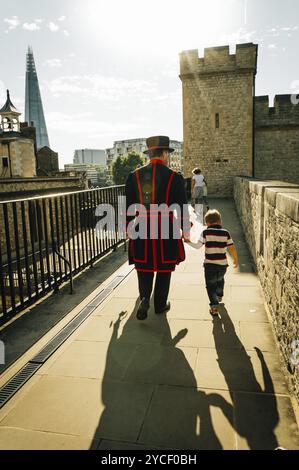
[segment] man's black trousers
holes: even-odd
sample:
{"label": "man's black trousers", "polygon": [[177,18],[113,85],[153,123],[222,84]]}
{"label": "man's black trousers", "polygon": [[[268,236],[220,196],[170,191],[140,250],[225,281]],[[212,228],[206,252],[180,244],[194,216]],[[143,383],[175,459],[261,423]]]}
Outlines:
{"label": "man's black trousers", "polygon": [[[156,277],[154,291],[154,305],[155,311],[161,311],[165,308],[167,301],[170,285],[171,276],[171,272],[157,272]],[[137,271],[138,277],[139,291],[140,299],[144,298],[148,300],[150,299],[153,287],[154,272],[147,272]]]}

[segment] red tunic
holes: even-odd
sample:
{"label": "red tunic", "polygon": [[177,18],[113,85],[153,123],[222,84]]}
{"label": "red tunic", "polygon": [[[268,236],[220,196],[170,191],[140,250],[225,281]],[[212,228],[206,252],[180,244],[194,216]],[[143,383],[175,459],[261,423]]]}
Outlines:
{"label": "red tunic", "polygon": [[[190,225],[189,216],[187,210],[188,204],[183,177],[166,166],[161,159],[154,158],[146,165],[129,174],[126,184],[126,202],[127,208],[134,204],[143,204],[143,210],[137,210],[137,217],[133,215],[127,217],[127,224],[133,224],[136,228],[136,222],[143,223],[146,228],[147,235],[145,239],[139,238],[129,240],[129,263],[134,264],[137,271],[152,272],[169,272],[175,270],[175,266],[185,259],[185,252],[182,239],[177,237],[183,227],[183,223],[185,220],[185,235],[189,236]],[[174,217],[173,213],[166,210],[162,211],[151,206],[153,204],[159,205],[164,204],[168,205],[177,204],[181,212],[178,218]],[[162,236],[163,222],[169,223],[169,236],[166,240]]]}

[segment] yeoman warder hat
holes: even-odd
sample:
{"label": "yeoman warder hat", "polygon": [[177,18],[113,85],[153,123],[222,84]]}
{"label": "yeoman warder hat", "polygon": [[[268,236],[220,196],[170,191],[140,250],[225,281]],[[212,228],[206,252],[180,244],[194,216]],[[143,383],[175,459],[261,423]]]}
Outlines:
{"label": "yeoman warder hat", "polygon": [[170,153],[174,151],[175,149],[169,147],[169,137],[165,136],[153,136],[146,139],[146,142],[148,149],[143,152],[144,154],[148,154],[152,151],[157,149],[166,150],[170,152]]}

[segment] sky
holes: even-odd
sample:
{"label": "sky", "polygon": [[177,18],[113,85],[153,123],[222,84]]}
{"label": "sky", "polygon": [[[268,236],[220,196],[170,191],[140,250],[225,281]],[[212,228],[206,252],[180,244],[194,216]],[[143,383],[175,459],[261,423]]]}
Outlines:
{"label": "sky", "polygon": [[96,148],[103,149],[112,147],[115,140],[145,137],[152,135],[169,135],[171,139],[183,140],[182,102],[182,88],[179,76],[179,53],[184,50],[197,49],[201,58],[205,47],[229,45],[232,54],[237,43],[253,42],[259,44],[256,95],[269,95],[271,105],[275,94],[299,93],[299,0],[291,0],[75,0],[0,0],[0,38],[1,48],[0,71],[0,105],[5,102],[6,88],[10,90],[11,99],[20,112],[24,113],[25,89],[25,62],[28,45],[32,45],[38,75],[51,149],[59,153],[60,169],[66,163],[72,163],[75,148]]}

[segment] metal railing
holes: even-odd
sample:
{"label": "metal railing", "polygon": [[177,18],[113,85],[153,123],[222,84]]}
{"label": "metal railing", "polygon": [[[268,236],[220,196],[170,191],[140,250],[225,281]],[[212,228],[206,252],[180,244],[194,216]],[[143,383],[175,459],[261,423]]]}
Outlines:
{"label": "metal railing", "polygon": [[[91,265],[102,256],[125,240],[118,232],[118,197],[124,195],[125,186],[114,186],[105,188],[100,188],[18,200],[0,202],[0,323],[3,323],[15,314],[33,303],[53,289],[57,290],[61,283],[70,279],[72,288],[72,276]],[[109,204],[114,207],[115,215],[115,231],[107,228],[96,234],[96,223],[101,219],[95,215],[96,207],[100,204]]]}

